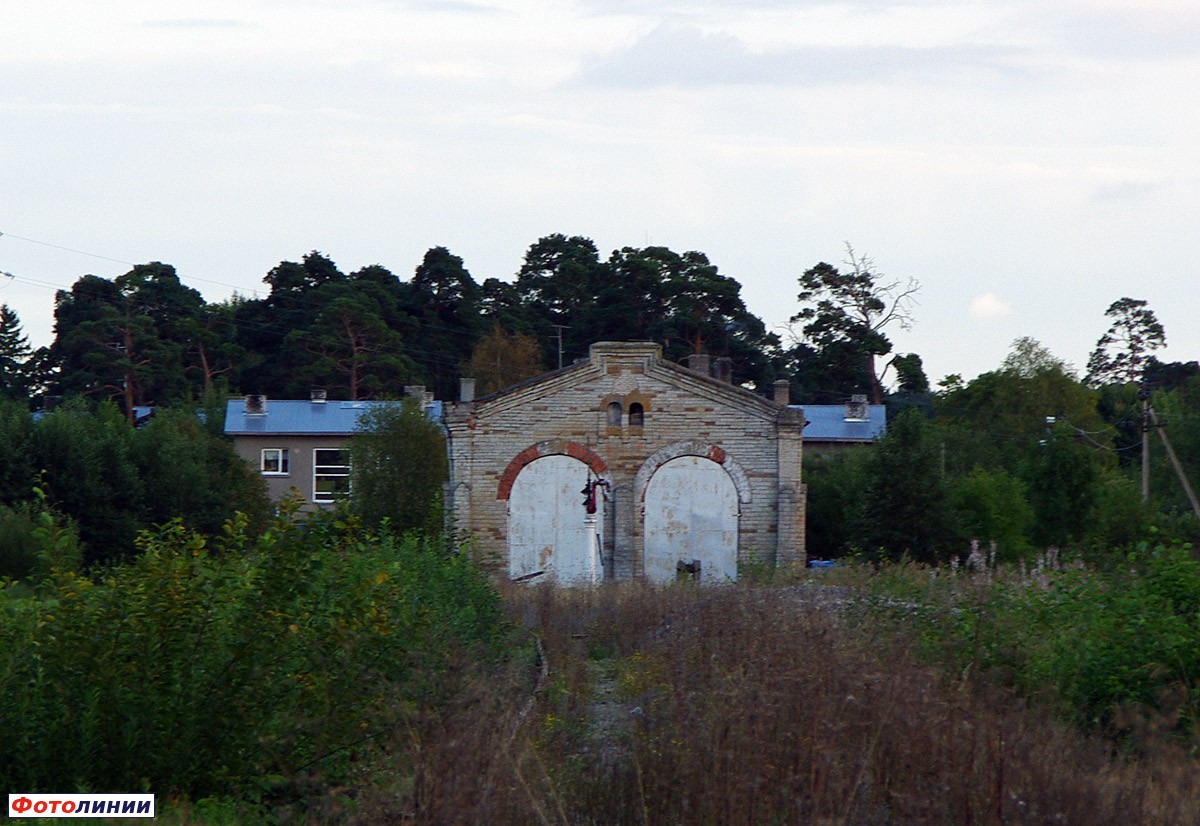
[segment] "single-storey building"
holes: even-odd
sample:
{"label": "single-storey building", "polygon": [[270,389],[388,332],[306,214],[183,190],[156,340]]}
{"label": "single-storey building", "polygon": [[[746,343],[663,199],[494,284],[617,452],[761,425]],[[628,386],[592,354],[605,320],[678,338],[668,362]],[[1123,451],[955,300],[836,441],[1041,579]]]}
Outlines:
{"label": "single-storey building", "polygon": [[457,529],[472,539],[480,553],[514,580],[549,579],[562,583],[595,581],[601,578],[666,582],[686,571],[710,583],[737,579],[739,565],[752,562],[768,566],[804,566],[805,489],[800,478],[805,411],[788,405],[786,382],[777,383],[775,398],[767,398],[730,383],[727,359],[713,365],[705,355],[691,358],[687,367],[663,360],[660,345],[642,342],[601,342],[592,345],[588,359],[475,400],[468,387],[459,402],[444,406],[450,459],[448,502]]}

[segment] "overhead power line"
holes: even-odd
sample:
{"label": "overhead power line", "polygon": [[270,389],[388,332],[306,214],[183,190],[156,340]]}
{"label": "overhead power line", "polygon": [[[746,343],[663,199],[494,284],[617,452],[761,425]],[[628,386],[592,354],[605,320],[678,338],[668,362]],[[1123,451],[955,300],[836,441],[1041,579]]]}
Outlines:
{"label": "overhead power line", "polygon": [[134,266],[132,262],[68,247],[48,242],[3,232],[0,232],[0,237],[7,237],[76,254],[127,265]]}
{"label": "overhead power line", "polygon": [[[79,250],[51,243],[0,232],[0,238],[8,237],[58,249],[134,267],[139,265],[125,260]],[[199,282],[229,288],[236,293],[246,287],[190,275],[183,275],[176,272],[176,277],[182,282]],[[422,327],[458,335],[470,335],[469,331],[422,320]],[[319,302],[304,298],[290,297],[289,301],[298,307],[310,307],[321,310],[325,305]],[[11,276],[19,280],[58,290],[70,290],[67,286],[57,285],[23,276]],[[405,319],[389,314],[380,314],[380,318],[394,324],[401,324]],[[404,283],[398,275],[397,282]]]}
{"label": "overhead power line", "polygon": [[[217,322],[235,329],[253,330],[258,332],[277,335],[282,339],[290,334],[301,340],[314,340],[313,336],[306,332],[274,325],[258,324],[244,320],[224,320]],[[415,316],[400,317],[389,313],[380,313],[379,317],[393,327],[397,327],[415,318],[423,329],[467,336],[472,334],[467,330],[448,326]],[[0,232],[0,238],[10,238],[133,267],[139,266],[126,260],[4,232]],[[440,354],[413,352],[406,349],[405,356],[428,368],[441,367],[456,368],[460,366],[457,361]],[[68,291],[70,287],[26,276],[4,272],[0,274],[20,282],[57,291]],[[180,282],[197,281],[226,287],[237,291],[245,288],[222,282],[175,273]],[[289,301],[298,307],[307,307],[316,310],[324,309],[326,305],[310,299],[291,297]],[[412,341],[405,341],[405,345],[411,345]]]}

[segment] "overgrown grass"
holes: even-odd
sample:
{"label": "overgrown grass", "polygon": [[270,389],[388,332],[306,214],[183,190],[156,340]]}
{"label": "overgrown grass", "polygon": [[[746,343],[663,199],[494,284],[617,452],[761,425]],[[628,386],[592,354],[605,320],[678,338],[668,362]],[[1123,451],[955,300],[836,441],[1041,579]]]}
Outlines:
{"label": "overgrown grass", "polygon": [[[430,545],[362,535],[352,523],[278,528],[244,553],[235,527],[217,549],[176,528],[146,540],[139,562],[90,584],[61,575],[49,591],[9,597],[3,627],[26,634],[0,668],[10,734],[0,767],[10,788],[155,790],[171,823],[789,824],[1200,823],[1200,772],[1194,746],[1187,654],[1200,597],[1194,564],[1183,549],[1143,549],[1108,573],[1051,564],[1029,569],[936,570],[915,566],[843,567],[812,576],[762,577],[731,587],[610,585],[592,590],[506,587],[501,595],[465,560]],[[86,760],[70,751],[90,742]]]}
{"label": "overgrown grass", "polygon": [[1192,755],[1168,736],[1138,754],[1122,753],[1103,735],[1081,731],[1055,712],[970,669],[951,671],[922,661],[904,636],[871,618],[865,599],[845,600],[836,586],[833,600],[813,598],[830,587],[818,584],[783,588],[607,587],[588,592],[530,589],[508,594],[512,615],[540,639],[549,670],[543,679],[531,660],[472,685],[424,735],[419,762],[420,788],[410,796],[378,795],[359,814],[428,823],[659,824],[844,823],[848,824],[985,823],[1191,824],[1200,821],[1200,772]]}

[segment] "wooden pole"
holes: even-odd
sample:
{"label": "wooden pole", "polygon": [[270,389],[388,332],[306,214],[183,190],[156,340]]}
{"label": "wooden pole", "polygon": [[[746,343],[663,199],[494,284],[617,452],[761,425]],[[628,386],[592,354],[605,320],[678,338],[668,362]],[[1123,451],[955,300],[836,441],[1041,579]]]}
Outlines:
{"label": "wooden pole", "polygon": [[1200,518],[1200,504],[1175,453],[1162,425],[1159,424],[1155,411],[1151,407],[1149,414],[1160,436],[1167,451],[1168,456],[1181,483],[1197,518]]}
{"label": "wooden pole", "polygon": [[1139,394],[1142,398],[1142,409],[1141,422],[1142,436],[1141,490],[1143,502],[1147,502],[1149,498],[1149,407],[1148,396],[1143,389]]}

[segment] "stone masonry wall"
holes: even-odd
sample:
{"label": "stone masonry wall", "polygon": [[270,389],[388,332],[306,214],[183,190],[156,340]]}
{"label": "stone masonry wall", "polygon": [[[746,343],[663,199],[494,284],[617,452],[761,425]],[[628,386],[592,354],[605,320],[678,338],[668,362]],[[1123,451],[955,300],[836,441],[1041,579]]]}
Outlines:
{"label": "stone masonry wall", "polygon": [[[597,343],[587,361],[477,401],[447,407],[451,460],[450,500],[457,529],[471,535],[486,559],[499,570],[507,564],[507,489],[523,465],[541,455],[564,452],[586,462],[613,486],[606,510],[606,575],[619,579],[638,578],[642,575],[643,533],[642,495],[656,465],[677,455],[705,455],[722,464],[736,483],[740,502],[738,560],[755,560],[769,565],[804,564],[804,490],[800,476],[802,413],[743,390],[662,360],[659,346],[645,343]],[[629,425],[629,406],[641,403],[645,412],[642,427]],[[607,409],[612,401],[620,402],[624,413],[620,425],[610,424]]]}

